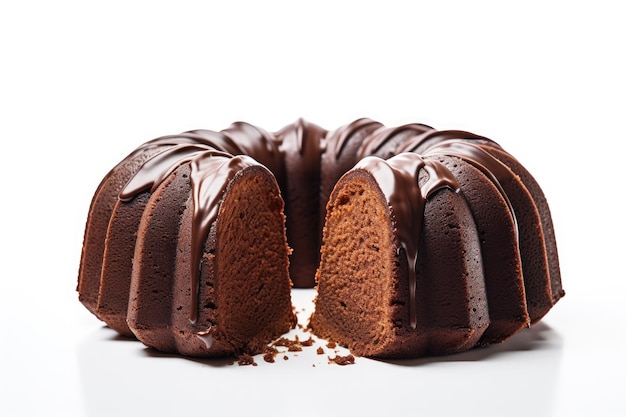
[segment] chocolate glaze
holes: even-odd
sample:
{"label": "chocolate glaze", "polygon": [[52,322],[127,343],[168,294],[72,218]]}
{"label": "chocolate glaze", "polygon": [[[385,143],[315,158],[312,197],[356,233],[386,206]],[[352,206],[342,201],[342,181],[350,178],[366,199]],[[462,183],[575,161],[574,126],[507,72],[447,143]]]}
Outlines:
{"label": "chocolate glaze", "polygon": [[[405,251],[408,263],[410,297],[409,301],[410,323],[411,328],[415,329],[417,325],[416,272],[419,243],[423,222],[426,200],[438,190],[445,188],[458,192],[460,187],[453,175],[444,165],[432,160],[426,160],[416,153],[401,153],[387,160],[372,156],[364,158],[354,167],[369,172],[377,181],[389,204],[395,223],[400,246]],[[428,174],[428,180],[420,187],[418,183],[418,174],[423,168]]]}
{"label": "chocolate glaze", "polygon": [[[349,142],[358,136],[355,158],[359,161],[354,168],[368,171],[375,177],[388,201],[397,227],[400,248],[405,251],[409,263],[410,309],[410,326],[415,329],[417,324],[416,291],[416,268],[419,244],[426,200],[437,191],[446,188],[459,192],[459,185],[453,175],[443,164],[422,156],[452,155],[467,161],[487,175],[500,191],[516,219],[511,204],[500,183],[507,181],[514,175],[506,165],[489,153],[489,147],[501,149],[496,143],[484,137],[457,130],[438,131],[424,124],[411,124],[390,128],[370,119],[363,117],[330,133],[301,119],[275,133],[270,133],[248,123],[236,122],[223,131],[195,130],[178,135],[166,136],[147,142],[130,155],[136,154],[146,149],[160,147],[165,148],[144,163],[122,190],[119,197],[123,201],[129,201],[142,192],[155,189],[174,169],[185,163],[190,163],[194,209],[192,237],[193,249],[190,277],[193,289],[190,316],[190,321],[195,322],[198,312],[199,270],[203,247],[211,226],[217,215],[222,195],[228,184],[240,170],[259,163],[267,167],[277,179],[286,200],[294,199],[311,206],[317,206],[321,159],[324,153],[331,156],[330,161],[338,161],[347,148]],[[304,239],[289,237],[290,233],[302,234],[299,230],[290,230],[290,211],[294,206],[288,202],[286,208],[289,244],[304,245],[301,250],[296,248],[295,256],[305,253],[319,253],[319,239]],[[421,187],[417,183],[420,170],[427,171],[428,179]],[[287,168],[297,180],[292,183],[286,175]],[[398,154],[388,159],[381,159],[388,154]],[[311,219],[320,218],[316,214],[312,210]],[[313,286],[308,282],[295,286]]]}
{"label": "chocolate glaze", "polygon": [[286,126],[275,134],[279,143],[279,147],[283,153],[297,153],[304,157],[309,157],[318,162],[322,149],[320,140],[328,131],[314,124],[308,122],[303,119],[298,119],[296,122]]}
{"label": "chocolate glaze", "polygon": [[[147,190],[153,191],[160,184],[179,166],[185,163],[190,163],[191,169],[190,178],[192,189],[192,199],[194,207],[192,231],[192,257],[190,275],[192,294],[190,318],[191,322],[196,322],[198,313],[199,279],[199,271],[204,243],[208,236],[211,225],[217,217],[221,197],[227,186],[237,173],[248,166],[259,165],[253,158],[244,155],[234,156],[230,154],[212,149],[205,144],[193,144],[187,143],[188,137],[183,137],[180,143],[168,148],[154,157],[145,162],[137,172],[128,182],[120,194],[120,200],[125,201],[130,201],[138,194]],[[176,138],[169,139],[176,143]]]}
{"label": "chocolate glaze", "polygon": [[400,152],[418,152],[418,149],[423,149],[422,154],[435,156],[440,155],[454,156],[460,158],[473,165],[489,178],[500,193],[508,206],[515,223],[516,233],[518,239],[518,224],[514,208],[502,186],[503,182],[511,180],[514,176],[513,172],[501,161],[489,153],[485,145],[499,147],[494,141],[468,132],[452,130],[447,131],[432,131],[407,141],[401,148]]}
{"label": "chocolate glaze", "polygon": [[134,174],[121,191],[119,197],[121,201],[126,202],[131,200],[140,193],[146,191],[152,191],[162,183],[165,178],[179,166],[186,162],[188,162],[211,149],[199,144],[189,144],[183,143],[167,148],[158,154],[144,163],[138,171]]}
{"label": "chocolate glaze", "polygon": [[[407,138],[419,136],[434,129],[424,124],[412,123],[396,127],[388,127],[382,126],[365,139],[358,155],[359,159],[372,155],[376,155],[384,158],[387,156],[381,154],[381,152],[385,146],[394,139],[403,142]],[[396,151],[392,154],[401,153]]]}
{"label": "chocolate glaze", "polygon": [[232,154],[242,154],[250,156],[268,168],[275,176],[280,183],[282,183],[284,168],[283,159],[278,149],[278,141],[274,134],[268,132],[256,126],[243,122],[235,122],[228,128],[221,131],[221,133],[229,138],[238,145],[239,152]]}
{"label": "chocolate glaze", "polygon": [[449,140],[456,140],[475,143],[488,145],[501,149],[499,145],[494,141],[483,136],[460,130],[438,130],[432,129],[416,135],[410,138],[397,148],[397,153],[406,152],[414,152],[420,154],[422,154],[426,152],[431,148],[442,142]]}
{"label": "chocolate glaze", "polygon": [[333,132],[329,133],[325,139],[326,147],[326,153],[332,154],[335,160],[339,158],[344,150],[348,141],[356,135],[363,132],[369,137],[372,131],[384,127],[381,123],[375,121],[367,118],[360,118],[349,124],[343,126]]}
{"label": "chocolate glaze", "polygon": [[209,234],[210,228],[217,217],[222,196],[228,185],[238,172],[247,167],[259,164],[253,159],[244,155],[229,157],[219,152],[207,152],[201,158],[197,158],[191,161],[191,179],[194,208],[192,231],[191,283],[192,293],[190,320],[195,323],[198,315],[199,279],[201,258],[205,242]]}

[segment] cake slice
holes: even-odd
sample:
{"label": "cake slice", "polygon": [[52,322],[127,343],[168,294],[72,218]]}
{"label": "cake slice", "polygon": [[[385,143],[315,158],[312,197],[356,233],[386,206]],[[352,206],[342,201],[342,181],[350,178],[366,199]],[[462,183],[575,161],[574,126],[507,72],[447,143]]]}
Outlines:
{"label": "cake slice", "polygon": [[416,154],[404,153],[385,161],[376,157],[367,157],[339,180],[328,203],[320,266],[316,275],[318,293],[309,326],[317,336],[335,341],[348,347],[355,355],[386,358],[422,356],[426,354],[445,354],[466,350],[476,345],[489,324],[489,319],[478,235],[470,210],[464,198],[457,191],[459,186],[452,174],[438,161],[421,157]]}
{"label": "cake slice", "polygon": [[[150,185],[153,190],[138,227],[129,295],[128,324],[133,333],[145,344],[164,352],[177,352],[188,356],[209,357],[259,353],[269,343],[295,326],[296,320],[291,303],[288,267],[289,248],[286,243],[283,204],[275,178],[266,168],[247,156],[234,156],[215,151],[204,151],[183,158],[177,167],[167,156],[168,163],[152,160],[157,165],[163,165],[167,173]],[[141,189],[141,185],[125,192],[131,196]]]}

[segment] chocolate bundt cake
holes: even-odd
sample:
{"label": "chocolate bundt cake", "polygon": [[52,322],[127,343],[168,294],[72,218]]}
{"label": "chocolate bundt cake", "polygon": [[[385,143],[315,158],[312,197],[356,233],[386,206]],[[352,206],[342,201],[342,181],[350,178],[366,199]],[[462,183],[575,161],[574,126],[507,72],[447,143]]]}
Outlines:
{"label": "chocolate bundt cake", "polygon": [[[87,223],[78,286],[81,302],[112,328],[125,335],[134,335],[147,345],[166,352],[177,352],[191,356],[221,356],[261,351],[266,344],[295,326],[296,320],[290,300],[290,284],[282,198],[275,177],[265,166],[245,155],[232,156],[239,151],[227,134],[207,131],[197,131],[178,136],[161,138],[144,144],[115,167],[103,180],[93,199]],[[235,125],[230,129],[239,132],[250,127]],[[226,153],[215,148],[231,151]]]}
{"label": "chocolate bundt cake", "polygon": [[491,140],[465,132],[438,131],[419,123],[390,128],[370,119],[360,119],[331,132],[301,120],[273,134],[242,122],[220,132],[197,130],[146,142],[117,165],[103,180],[93,198],[87,222],[78,283],[79,298],[88,309],[114,329],[159,350],[193,356],[217,356],[260,352],[266,344],[295,326],[296,321],[290,301],[290,286],[310,288],[317,284],[316,308],[308,325],[315,335],[343,344],[360,356],[404,358],[457,352],[502,341],[540,319],[563,294],[556,245],[548,206],[540,187],[522,165]]}
{"label": "chocolate bundt cake", "polygon": [[320,265],[317,273],[318,293],[310,325],[315,335],[337,341],[361,356],[397,358],[460,352],[475,346],[498,343],[541,319],[563,294],[556,247],[550,213],[544,195],[534,179],[519,163],[491,140],[465,132],[429,130],[401,142],[393,151],[396,155],[386,160],[376,157],[366,157],[338,181],[328,202]]}

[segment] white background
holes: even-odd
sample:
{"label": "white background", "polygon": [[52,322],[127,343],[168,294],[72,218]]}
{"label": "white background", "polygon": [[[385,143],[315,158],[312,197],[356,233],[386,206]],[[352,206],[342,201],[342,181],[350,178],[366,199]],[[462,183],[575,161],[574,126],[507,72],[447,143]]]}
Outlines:
{"label": "white background", "polygon": [[[0,415],[92,416],[103,415],[225,415],[227,411],[263,415],[469,415],[522,416],[625,415],[624,256],[623,153],[626,82],[624,11],[612,2],[396,2],[314,2],[64,1],[0,2],[0,168],[2,209],[0,231]],[[520,159],[539,180],[551,204],[559,246],[566,295],[540,324],[500,346],[450,357],[391,363],[358,358],[354,366],[327,365],[326,357],[305,352],[284,362],[248,367],[155,354],[138,343],[117,338],[78,303],[75,288],[85,218],[92,194],[104,173],[140,143],[158,136],[196,128],[221,129],[241,119],[274,131],[301,116],[330,129],[365,115],[389,125],[418,121],[440,128],[464,129],[491,137]],[[295,301],[309,309],[310,291],[295,294]]]}

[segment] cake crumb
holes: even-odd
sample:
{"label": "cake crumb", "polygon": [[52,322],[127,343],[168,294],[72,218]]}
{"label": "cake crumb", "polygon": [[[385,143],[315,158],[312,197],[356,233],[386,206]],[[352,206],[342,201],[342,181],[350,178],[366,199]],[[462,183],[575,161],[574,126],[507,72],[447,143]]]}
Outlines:
{"label": "cake crumb", "polygon": [[308,339],[301,342],[301,345],[307,347],[312,346],[315,342],[312,337],[311,335]]}
{"label": "cake crumb", "polygon": [[329,341],[326,346],[331,349],[337,348],[336,347],[336,343],[332,341]]}
{"label": "cake crumb", "polygon": [[299,341],[298,337],[296,334],[295,339],[296,340],[291,340],[285,337],[281,337],[275,341],[273,342],[273,346],[277,346],[288,347],[289,345]]}
{"label": "cake crumb", "polygon": [[351,354],[349,354],[345,356],[336,355],[335,358],[328,357],[329,363],[334,363],[338,365],[344,366],[345,365],[354,364],[355,362],[355,357]]}
{"label": "cake crumb", "polygon": [[286,355],[284,355],[283,358],[283,360],[287,361],[288,359],[289,361],[289,357]]}
{"label": "cake crumb", "polygon": [[269,363],[273,363],[275,362],[275,358],[279,351],[274,348],[274,347],[270,346],[266,347],[263,353],[263,357],[264,361]]}
{"label": "cake crumb", "polygon": [[245,366],[250,365],[255,366],[259,365],[254,361],[254,357],[248,354],[243,354],[238,357],[238,361],[237,362],[239,366]]}
{"label": "cake crumb", "polygon": [[278,346],[287,347],[288,351],[293,352],[303,351],[302,350],[302,345],[297,335],[296,335],[294,340],[289,339],[284,337],[282,337],[273,343],[273,346]]}
{"label": "cake crumb", "polygon": [[324,350],[321,346],[319,347],[318,347],[316,352],[317,352],[318,355],[322,355],[326,352]]}

